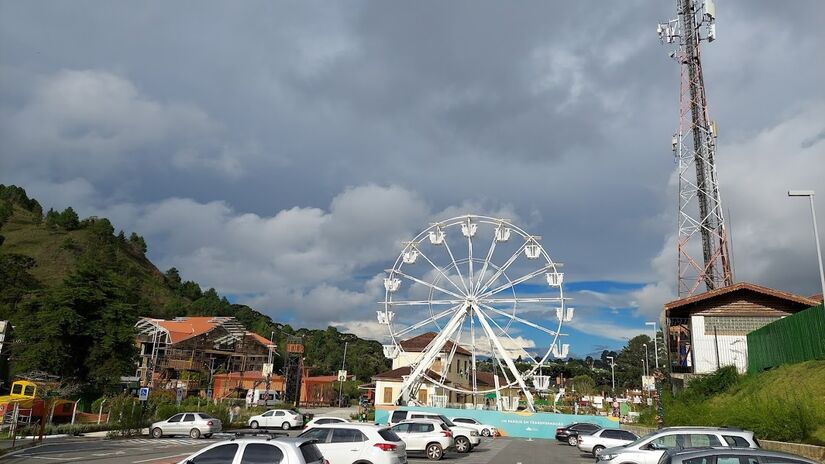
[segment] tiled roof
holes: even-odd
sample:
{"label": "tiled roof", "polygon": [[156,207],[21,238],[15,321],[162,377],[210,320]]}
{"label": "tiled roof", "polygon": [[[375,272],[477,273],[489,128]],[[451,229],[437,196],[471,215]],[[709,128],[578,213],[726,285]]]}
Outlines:
{"label": "tiled roof", "polygon": [[218,323],[214,320],[215,318],[210,316],[202,317],[189,317],[179,318],[175,320],[156,320],[157,324],[168,331],[171,343],[177,343],[192,337],[206,333],[217,327]]}
{"label": "tiled roof", "polygon": [[750,291],[770,296],[803,305],[814,306],[819,303],[815,300],[790,293],[750,283],[744,282],[716,289],[688,297],[672,301],[664,305],[664,309],[668,311],[717,297],[735,292],[746,291]]}
{"label": "tiled roof", "polygon": [[[403,350],[407,352],[423,352],[425,349],[438,334],[434,332],[428,332],[403,341],[400,344]],[[451,341],[447,341],[441,351],[442,352],[449,353],[455,344]],[[469,356],[472,354],[468,351],[460,346],[456,347],[456,353]]]}
{"label": "tiled roof", "polygon": [[256,333],[247,331],[246,336],[253,339],[265,347],[269,347],[272,343],[270,340]]}

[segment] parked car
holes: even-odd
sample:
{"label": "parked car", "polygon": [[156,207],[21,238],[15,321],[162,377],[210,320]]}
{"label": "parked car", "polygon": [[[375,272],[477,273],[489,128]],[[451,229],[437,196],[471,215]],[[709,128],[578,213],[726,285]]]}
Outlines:
{"label": "parked car", "polygon": [[150,433],[153,438],[160,438],[164,436],[181,435],[187,435],[191,438],[196,439],[202,436],[208,438],[222,430],[222,424],[220,420],[204,413],[196,412],[175,414],[166,420],[152,423],[150,427]]}
{"label": "parked car", "polygon": [[619,429],[601,429],[589,434],[578,434],[577,446],[580,451],[591,453],[595,458],[604,448],[616,447],[628,444],[640,438],[638,436],[628,431]]}
{"label": "parked car", "polygon": [[389,427],[358,423],[334,423],[315,426],[304,431],[299,435],[300,438],[313,439],[323,455],[331,464],[352,464],[356,462],[378,464],[405,464],[407,460],[405,442],[395,433]]}
{"label": "parked car", "polygon": [[455,424],[446,417],[442,415],[434,413],[420,411],[402,410],[395,410],[389,418],[390,426],[406,420],[413,419],[435,419],[439,420],[447,426],[453,434],[455,450],[459,453],[466,453],[470,451],[481,442],[481,436],[476,430],[460,425]]}
{"label": "parked car", "polygon": [[280,428],[284,430],[288,430],[295,427],[301,427],[303,424],[303,416],[296,411],[291,409],[271,409],[262,414],[249,417],[248,424],[252,429],[263,428]]}
{"label": "parked car", "polygon": [[764,464],[815,464],[815,461],[789,453],[769,451],[763,449],[718,447],[710,449],[690,449],[686,450],[680,449],[667,450],[659,460],[657,464],[690,464],[695,463],[714,464],[734,464],[760,462]]}
{"label": "parked car", "polygon": [[578,434],[589,434],[601,429],[601,426],[590,423],[573,423],[566,426],[557,428],[556,430],[555,437],[558,441],[566,442],[571,446],[576,446]]}
{"label": "parked car", "polygon": [[281,438],[241,437],[222,441],[209,446],[181,460],[178,464],[183,464],[246,463],[272,463],[307,464],[325,464],[325,459],[313,440],[304,438]]}
{"label": "parked car", "polygon": [[600,464],[657,464],[665,451],[671,449],[707,448],[712,447],[760,448],[753,436],[753,432],[730,428],[700,427],[671,427],[658,430],[624,446],[608,448],[601,451],[597,457]]}
{"label": "parked car", "polygon": [[459,426],[466,427],[474,429],[479,432],[480,435],[484,437],[497,436],[498,432],[496,427],[488,424],[483,424],[475,419],[466,417],[453,417],[449,419]]}
{"label": "parked car", "polygon": [[334,423],[347,423],[351,421],[343,418],[327,416],[319,416],[315,417],[304,425],[304,429],[306,429],[318,425],[322,425]]}
{"label": "parked car", "polygon": [[413,419],[398,423],[391,428],[406,444],[407,453],[423,452],[429,460],[439,460],[443,457],[446,450],[452,448],[454,444],[453,434],[446,425],[437,420],[427,419]]}

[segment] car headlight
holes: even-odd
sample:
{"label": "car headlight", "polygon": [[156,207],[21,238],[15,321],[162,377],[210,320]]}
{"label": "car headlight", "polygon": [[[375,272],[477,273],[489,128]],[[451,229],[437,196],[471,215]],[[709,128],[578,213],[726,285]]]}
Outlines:
{"label": "car headlight", "polygon": [[613,453],[611,454],[598,454],[597,456],[599,460],[604,461],[609,461],[617,457],[617,454]]}
{"label": "car headlight", "polygon": [[476,431],[471,431],[471,434],[470,435],[475,437],[479,436],[479,433]]}

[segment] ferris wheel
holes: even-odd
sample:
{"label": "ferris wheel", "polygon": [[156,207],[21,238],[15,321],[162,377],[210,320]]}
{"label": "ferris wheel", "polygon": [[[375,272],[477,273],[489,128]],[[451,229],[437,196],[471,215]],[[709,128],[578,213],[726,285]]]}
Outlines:
{"label": "ferris wheel", "polygon": [[[563,294],[561,264],[553,261],[540,243],[541,237],[528,234],[507,220],[477,215],[466,215],[433,224],[409,241],[403,243],[401,252],[384,280],[385,294],[383,310],[378,311],[378,322],[387,326],[391,343],[384,346],[385,355],[393,359],[406,354],[404,341],[424,332],[435,333],[417,357],[410,361],[410,374],[404,378],[399,399],[400,404],[416,403],[415,396],[424,381],[472,399],[492,393],[498,398],[503,391],[523,391],[529,411],[534,411],[532,390],[547,390],[549,379],[538,371],[550,356],[566,357],[569,346],[560,342],[562,324],[572,319],[574,309],[566,307]],[[467,368],[455,370],[451,368],[458,356],[467,358]],[[543,340],[541,348],[536,347],[524,333]],[[519,371],[514,361],[520,357],[529,369]],[[482,372],[477,369],[482,361],[488,372]]]}

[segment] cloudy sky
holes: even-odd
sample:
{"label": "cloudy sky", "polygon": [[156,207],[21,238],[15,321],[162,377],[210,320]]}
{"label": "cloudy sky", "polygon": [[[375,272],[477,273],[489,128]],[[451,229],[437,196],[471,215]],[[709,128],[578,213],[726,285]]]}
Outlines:
{"label": "cloudy sky", "polygon": [[[146,236],[151,259],[163,270],[175,265],[183,275],[288,323],[318,327],[334,324],[372,338],[382,338],[374,313],[383,297],[382,272],[393,264],[401,245],[434,220],[469,213],[506,217],[537,236],[554,260],[565,263],[566,294],[577,311],[567,341],[576,355],[620,346],[658,316],[663,303],[672,298],[675,273],[676,196],[670,138],[677,125],[679,69],[655,36],[656,23],[674,17],[675,1],[578,2],[202,2],[1,2],[0,7],[0,182],[22,185],[47,207],[73,206],[83,215],[106,215],[120,228]],[[823,56],[825,4],[817,0],[786,2],[718,0],[718,40],[702,48],[710,110],[719,127],[718,169],[724,205],[731,221],[736,278],[807,295],[820,291],[808,204],[785,196],[787,188],[817,188],[817,206],[825,218],[825,62]],[[542,346],[540,334],[521,332],[525,346]]]}

